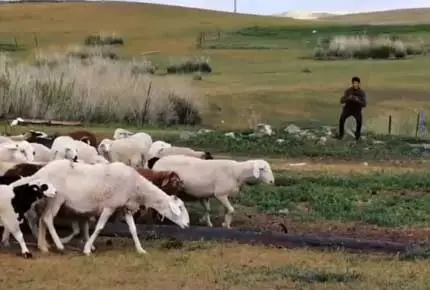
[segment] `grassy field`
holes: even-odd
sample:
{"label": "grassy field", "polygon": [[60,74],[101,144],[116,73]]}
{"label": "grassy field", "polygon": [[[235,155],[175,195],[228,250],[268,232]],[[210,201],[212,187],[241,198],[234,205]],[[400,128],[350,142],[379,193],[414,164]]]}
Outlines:
{"label": "grassy field", "polygon": [[[359,26],[349,27],[345,21],[341,26],[319,22],[299,21],[283,18],[261,17],[144,4],[120,3],[58,3],[54,4],[4,4],[0,6],[1,20],[0,39],[11,42],[15,36],[18,43],[24,45],[25,51],[14,53],[18,56],[31,56],[35,33],[40,51],[48,49],[62,50],[69,45],[82,45],[87,36],[102,33],[114,33],[124,39],[126,45],[113,49],[123,56],[138,56],[144,52],[156,50],[157,54],[146,56],[163,70],[167,65],[188,57],[206,57],[213,68],[213,73],[187,85],[196,90],[201,98],[207,100],[207,107],[204,113],[204,124],[218,128],[248,128],[252,122],[268,122],[275,125],[290,121],[303,122],[313,121],[333,125],[337,120],[340,108],[339,98],[354,74],[363,78],[363,85],[369,96],[369,106],[365,111],[366,125],[374,131],[386,132],[388,114],[393,115],[393,132],[409,134],[413,130],[417,110],[428,111],[426,73],[430,58],[426,55],[395,61],[379,60],[314,61],[312,56],[314,45],[320,37],[343,35],[348,29],[360,33],[365,30],[374,29],[376,34],[385,33],[398,35],[403,39],[428,43],[429,38],[428,28],[392,26],[371,28]],[[219,29],[223,33],[220,40],[206,43],[223,49],[196,49],[196,35],[202,31],[215,31]],[[181,82],[191,76],[169,76],[162,79],[170,83]],[[321,32],[312,34],[313,29]],[[237,35],[240,31],[249,33]]]}
{"label": "grassy field", "polygon": [[[217,158],[247,159],[260,157],[269,160],[276,177],[276,186],[245,186],[242,193],[232,200],[236,210],[233,220],[234,227],[282,231],[281,223],[288,229],[288,233],[375,239],[406,242],[428,242],[430,217],[427,173],[430,168],[427,149],[411,147],[410,143],[426,143],[426,138],[386,136],[388,115],[393,115],[393,134],[414,135],[417,111],[429,111],[428,80],[430,25],[424,23],[425,10],[335,17],[322,21],[297,21],[292,19],[244,15],[145,4],[109,3],[0,4],[0,50],[9,50],[10,58],[0,58],[0,118],[5,119],[20,117],[75,119],[85,122],[85,128],[97,134],[98,139],[111,137],[115,127],[148,132],[154,138],[213,152]],[[402,289],[428,289],[428,261],[403,261],[399,257],[304,250],[285,250],[229,244],[188,243],[179,249],[167,249],[164,242],[144,242],[150,253],[148,257],[136,257],[130,241],[115,240],[113,248],[100,243],[95,257],[89,258],[70,252],[63,256],[37,254],[37,262],[12,258],[10,252],[0,252],[1,282],[8,289],[53,289],[78,287],[82,289],[134,289],[138,287],[194,289],[205,287],[209,289]],[[340,110],[339,99],[353,75],[360,75],[370,103],[365,110],[366,139],[359,143],[334,140],[320,130],[322,125],[335,125]],[[421,53],[401,59],[361,59],[315,60],[314,50],[317,45],[341,37],[347,46],[360,35],[361,40],[390,39],[390,45],[420,47]],[[75,45],[83,46],[86,37],[100,33],[113,34],[124,40],[124,45],[107,48],[123,58],[117,62],[96,57],[85,60],[63,59],[57,56]],[[168,66],[196,56],[206,58],[213,70],[211,74],[165,74]],[[183,99],[202,116],[199,126],[170,124],[169,114],[179,114],[173,97]],[[269,122],[277,133],[273,136],[255,137],[247,130],[259,122]],[[18,126],[8,133],[18,134],[30,129],[63,133],[81,128]],[[285,133],[284,127],[292,122],[310,130],[302,136]],[[212,214],[215,226],[220,226],[223,210],[214,200]],[[199,204],[189,204],[192,221],[195,225],[203,210]],[[208,32],[202,49],[195,48],[198,32]],[[218,132],[193,135],[201,127],[217,129]],[[142,114],[148,100],[152,100],[148,115]],[[363,25],[374,21],[385,22],[378,26]],[[235,138],[223,134],[234,129]],[[142,58],[141,53],[153,52]]]}

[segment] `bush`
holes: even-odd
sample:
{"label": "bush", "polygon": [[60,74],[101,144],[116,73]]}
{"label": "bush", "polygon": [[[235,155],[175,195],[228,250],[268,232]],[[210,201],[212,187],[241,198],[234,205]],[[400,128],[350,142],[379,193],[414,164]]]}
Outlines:
{"label": "bush", "polygon": [[[5,56],[0,55],[0,115],[5,116],[51,119],[74,120],[85,122],[110,123],[128,123],[138,125],[143,123],[166,124],[173,119],[180,123],[186,124],[189,120],[194,125],[197,119],[191,117],[185,118],[183,115],[200,115],[201,101],[190,89],[192,80],[172,80],[168,78],[153,77],[135,72],[132,68],[139,67],[143,70],[149,62],[135,60],[131,61],[107,60],[97,56],[84,60],[68,57],[58,57],[51,60],[47,58],[38,61],[36,66],[26,63],[14,63]],[[187,114],[178,109],[178,100],[186,100]],[[160,114],[165,117],[159,119]]]}
{"label": "bush", "polygon": [[188,59],[177,64],[173,64],[167,67],[167,73],[170,74],[178,74],[182,73],[182,74],[198,72],[205,73],[211,73],[212,69],[208,62],[208,60],[202,59],[193,59],[195,60]]}
{"label": "bush", "polygon": [[93,35],[86,37],[85,42],[84,40],[85,45],[92,46],[114,45],[124,45],[124,40],[120,37],[113,35],[103,35],[99,34],[101,35]]}
{"label": "bush", "polygon": [[406,43],[402,41],[397,37],[391,36],[381,36],[372,38],[365,35],[360,36],[336,36],[331,38],[329,42],[319,40],[317,46],[314,50],[313,55],[315,59],[367,59],[387,59],[394,58],[398,59],[407,57],[409,55],[419,55],[424,54],[424,47],[422,44],[412,43]]}

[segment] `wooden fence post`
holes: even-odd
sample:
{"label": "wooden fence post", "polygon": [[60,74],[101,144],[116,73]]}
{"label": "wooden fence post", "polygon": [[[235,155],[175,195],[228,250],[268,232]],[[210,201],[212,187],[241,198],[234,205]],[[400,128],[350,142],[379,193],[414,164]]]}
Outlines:
{"label": "wooden fence post", "polygon": [[388,135],[391,135],[392,131],[392,115],[389,115],[388,122]]}
{"label": "wooden fence post", "polygon": [[34,40],[35,44],[35,47],[38,48],[39,46],[38,38],[37,37],[36,33],[33,33]]}
{"label": "wooden fence post", "polygon": [[196,40],[196,47],[197,49],[201,49],[203,45],[203,32],[199,32],[199,33]]}
{"label": "wooden fence post", "polygon": [[420,113],[417,114],[416,123],[415,135],[417,138],[419,129],[420,121]]}

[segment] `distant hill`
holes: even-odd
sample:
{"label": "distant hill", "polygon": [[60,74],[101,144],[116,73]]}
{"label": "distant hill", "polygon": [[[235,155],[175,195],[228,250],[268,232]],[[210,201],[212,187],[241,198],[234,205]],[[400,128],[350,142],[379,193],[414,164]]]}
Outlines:
{"label": "distant hill", "polygon": [[420,8],[418,9],[405,9],[391,10],[376,12],[359,13],[353,14],[337,15],[333,15],[324,17],[324,21],[347,23],[356,24],[403,24],[430,23],[430,8]]}
{"label": "distant hill", "polygon": [[275,16],[287,17],[289,18],[305,20],[314,20],[329,17],[335,16],[339,15],[337,13],[319,12],[314,12],[294,11],[289,11],[287,12],[286,12],[274,15]]}

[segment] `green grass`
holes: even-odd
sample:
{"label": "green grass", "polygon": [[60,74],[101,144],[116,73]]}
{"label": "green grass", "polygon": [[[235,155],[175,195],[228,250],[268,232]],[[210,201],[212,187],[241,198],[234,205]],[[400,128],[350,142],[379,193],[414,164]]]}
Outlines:
{"label": "green grass", "polygon": [[[40,51],[51,47],[62,50],[69,45],[82,44],[86,37],[100,33],[117,35],[124,39],[125,46],[114,50],[121,56],[136,56],[149,51],[158,53],[147,56],[164,70],[171,60],[196,57],[208,57],[214,72],[209,76],[203,76],[203,80],[193,82],[193,87],[209,103],[203,119],[205,124],[218,128],[248,128],[250,112],[254,112],[258,121],[279,124],[288,121],[313,121],[326,124],[336,124],[339,113],[339,98],[354,74],[362,77],[363,87],[369,95],[369,106],[365,110],[365,125],[377,132],[386,133],[388,114],[393,115],[393,133],[412,134],[417,110],[430,111],[430,106],[427,100],[427,75],[430,56],[420,57],[399,61],[372,61],[368,60],[323,62],[305,58],[312,55],[313,44],[319,36],[312,35],[311,30],[315,28],[319,35],[330,35],[366,29],[372,33],[396,33],[407,39],[422,38],[425,42],[430,39],[427,25],[401,26],[366,26],[342,24],[337,26],[324,22],[296,21],[284,18],[262,17],[215,12],[165,6],[131,3],[38,3],[34,4],[5,4],[0,6],[0,14],[4,15],[0,29],[1,40],[12,43],[15,36],[19,45],[28,48],[25,52],[18,52],[15,56],[31,56],[31,49],[35,48],[35,31]],[[226,48],[231,47],[242,49],[195,49],[196,37],[200,31],[218,31],[227,34],[227,38],[213,45]]]}
{"label": "green grass", "polygon": [[[387,136],[377,136],[369,135],[367,140],[363,140],[361,143],[349,142],[345,136],[345,141],[339,141],[327,137],[328,140],[325,145],[321,145],[317,144],[319,136],[325,136],[316,132],[315,139],[297,138],[281,131],[272,136],[254,137],[247,135],[241,135],[236,132],[237,137],[233,138],[226,136],[222,133],[211,133],[201,134],[187,140],[178,140],[177,143],[199,148],[203,148],[217,152],[227,152],[239,155],[269,156],[296,157],[327,157],[339,159],[354,159],[377,160],[393,158],[418,158],[424,155],[424,149],[414,148],[410,147],[407,142],[416,143],[425,142],[425,140],[410,138],[395,138]],[[384,141],[384,144],[373,143],[374,140]]]}
{"label": "green grass", "polygon": [[254,207],[263,212],[278,214],[282,211],[288,210],[287,217],[307,221],[330,220],[363,222],[380,226],[400,227],[405,226],[430,226],[430,195],[428,195],[430,184],[426,173],[375,173],[364,175],[353,174],[344,176],[309,174],[300,174],[288,172],[284,172],[276,175],[275,179],[276,185],[271,187],[263,185],[247,187],[238,199],[239,203],[246,206]]}
{"label": "green grass", "polygon": [[[362,35],[365,34],[369,36],[389,35],[393,35],[397,36],[402,35],[410,37],[421,37],[430,34],[430,24],[402,25],[329,25],[323,25],[315,23],[304,26],[255,26],[245,27],[235,31],[227,32],[223,33],[220,39],[212,38],[205,42],[205,47],[210,48],[237,49],[276,49],[296,47],[301,44],[306,43],[308,47],[314,47],[317,43],[319,39],[332,37],[341,35],[348,36]],[[318,32],[313,34],[313,29]]]}

